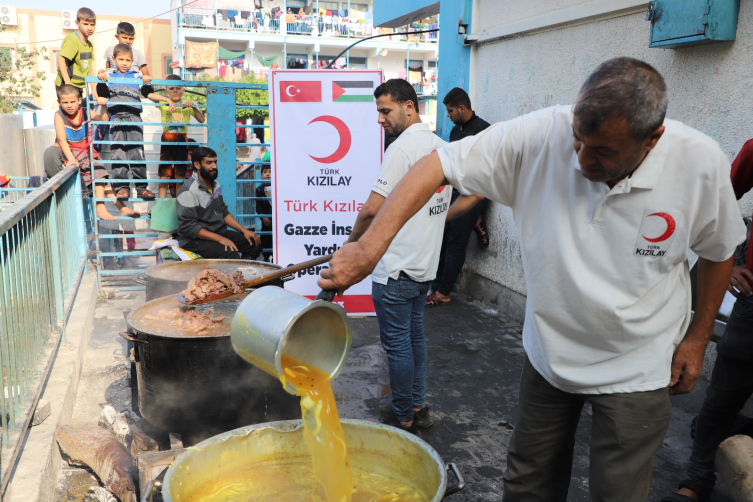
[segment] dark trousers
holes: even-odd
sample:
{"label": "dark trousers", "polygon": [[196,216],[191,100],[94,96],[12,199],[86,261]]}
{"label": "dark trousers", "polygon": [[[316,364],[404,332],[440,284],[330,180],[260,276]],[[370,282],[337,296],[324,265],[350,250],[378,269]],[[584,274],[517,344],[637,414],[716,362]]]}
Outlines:
{"label": "dark trousers", "polygon": [[570,482],[576,431],[584,403],[591,403],[593,413],[590,454],[589,485],[591,500],[595,502],[645,502],[649,489],[654,457],[667,431],[671,417],[670,401],[667,389],[663,388],[654,391],[614,394],[575,394],[565,392],[554,387],[536,371],[526,356],[520,383],[519,407],[513,434],[508,450],[507,469],[503,477],[505,502],[566,502]]}
{"label": "dark trousers", "polygon": [[210,240],[198,239],[192,240],[180,246],[184,249],[199,254],[202,258],[213,259],[255,259],[261,254],[261,248],[255,245],[251,245],[241,233],[236,231],[228,230],[222,235],[234,243],[239,251],[226,250],[222,244]]}
{"label": "dark trousers", "polygon": [[[116,192],[120,189],[129,187],[128,176],[130,171],[136,190],[139,195],[147,188],[147,183],[141,180],[147,180],[147,168],[144,162],[145,159],[143,145],[124,144],[112,143],[111,148],[112,170],[113,187]],[[111,137],[113,142],[123,141],[136,142],[143,142],[143,132],[140,115],[122,112],[114,114],[111,118]],[[126,180],[120,182],[114,180]]]}
{"label": "dark trousers", "polygon": [[[433,284],[435,288],[443,295],[449,295],[461,271],[466,258],[466,254],[468,243],[478,217],[484,213],[489,202],[485,198],[464,215],[446,224],[440,257],[439,273]],[[455,201],[461,194],[453,188],[451,203]]]}
{"label": "dark trousers", "polygon": [[724,334],[717,347],[718,354],[704,403],[698,416],[692,453],[687,471],[687,479],[682,481],[680,485],[696,492],[703,499],[711,495],[716,480],[714,472],[714,462],[717,449],[720,443],[732,434],[738,414],[753,392],[753,372],[751,368],[753,345],[753,299],[742,297],[736,301]]}

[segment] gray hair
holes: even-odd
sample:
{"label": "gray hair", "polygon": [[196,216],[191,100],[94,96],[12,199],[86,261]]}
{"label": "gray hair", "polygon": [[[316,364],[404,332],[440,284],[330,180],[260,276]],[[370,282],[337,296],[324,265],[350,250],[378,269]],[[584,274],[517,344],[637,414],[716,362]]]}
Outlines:
{"label": "gray hair", "polygon": [[597,132],[605,122],[617,118],[627,119],[630,135],[637,140],[643,140],[663,124],[666,113],[668,101],[666,84],[661,74],[650,65],[637,59],[626,57],[619,57],[604,62],[591,73],[581,88],[574,110],[574,116],[579,132],[586,135]]}

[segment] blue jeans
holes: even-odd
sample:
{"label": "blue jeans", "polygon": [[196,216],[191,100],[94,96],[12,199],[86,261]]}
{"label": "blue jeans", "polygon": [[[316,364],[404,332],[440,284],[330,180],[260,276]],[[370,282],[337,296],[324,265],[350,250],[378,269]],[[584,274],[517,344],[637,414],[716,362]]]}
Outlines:
{"label": "blue jeans", "polygon": [[716,480],[714,472],[714,462],[717,449],[720,443],[732,434],[738,414],[753,392],[753,373],[750,368],[753,357],[753,298],[740,297],[735,303],[723,336],[717,345],[717,357],[707,394],[698,417],[692,452],[687,470],[687,478],[679,484],[696,492],[702,500],[710,496]]}
{"label": "blue jeans", "polygon": [[392,410],[395,417],[402,422],[413,421],[413,408],[422,409],[425,405],[427,350],[423,329],[423,313],[430,282],[415,282],[402,272],[397,280],[389,279],[386,285],[372,283],[372,295],[380,331],[381,342],[387,355],[392,395]]}

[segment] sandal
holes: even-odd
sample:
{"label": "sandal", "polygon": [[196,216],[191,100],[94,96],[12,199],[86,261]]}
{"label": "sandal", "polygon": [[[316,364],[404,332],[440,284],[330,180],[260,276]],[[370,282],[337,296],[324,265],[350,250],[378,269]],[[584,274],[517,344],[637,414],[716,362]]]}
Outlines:
{"label": "sandal", "polygon": [[118,190],[116,194],[116,198],[121,199],[126,198],[130,198],[130,189],[126,188],[122,188]]}
{"label": "sandal", "polygon": [[450,299],[444,300],[440,299],[435,292],[428,296],[427,295],[425,306],[428,307],[432,307],[439,306],[450,303],[451,301]]}
{"label": "sandal", "polygon": [[477,235],[479,240],[479,244],[483,247],[489,247],[489,240],[487,231],[483,222],[482,222],[474,226],[474,231]]}
{"label": "sandal", "polygon": [[138,194],[140,198],[147,200],[155,199],[155,195],[152,191],[148,189],[144,189]]}

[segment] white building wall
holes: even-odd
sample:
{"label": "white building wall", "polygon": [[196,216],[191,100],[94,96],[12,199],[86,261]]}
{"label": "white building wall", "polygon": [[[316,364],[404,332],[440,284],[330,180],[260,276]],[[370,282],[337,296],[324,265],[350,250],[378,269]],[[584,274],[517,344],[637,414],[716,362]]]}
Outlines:
{"label": "white building wall", "polygon": [[[713,137],[732,161],[745,141],[753,135],[753,0],[742,0],[736,42],[676,49],[648,49],[650,23],[645,21],[645,14],[634,14],[547,31],[474,47],[471,81],[473,106],[478,115],[492,123],[511,119],[521,114],[552,105],[573,103],[586,76],[602,61],[617,56],[637,57],[653,65],[664,75],[668,85],[670,100],[667,118],[679,120]],[[494,203],[487,217],[491,243],[487,250],[480,250],[474,245],[470,246],[467,263],[469,270],[522,294],[526,293],[517,231],[509,208]],[[474,15],[479,31],[585,2],[581,0],[541,0],[533,3],[508,0],[477,0]],[[743,214],[750,215],[753,208],[753,198],[746,196],[741,203]]]}

